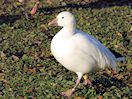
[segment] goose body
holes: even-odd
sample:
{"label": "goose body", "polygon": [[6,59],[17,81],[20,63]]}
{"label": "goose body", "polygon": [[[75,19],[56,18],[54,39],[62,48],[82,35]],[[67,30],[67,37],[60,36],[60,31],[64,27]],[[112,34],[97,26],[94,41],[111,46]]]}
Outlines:
{"label": "goose body", "polygon": [[115,56],[104,46],[95,38],[94,37],[79,30],[75,30],[71,31],[65,28],[64,28],[56,34],[51,43],[51,51],[54,56],[63,66],[71,71],[76,72],[80,72],[84,74],[89,72],[94,69],[100,68],[104,68],[103,69],[107,66],[111,67],[114,69],[116,69]]}

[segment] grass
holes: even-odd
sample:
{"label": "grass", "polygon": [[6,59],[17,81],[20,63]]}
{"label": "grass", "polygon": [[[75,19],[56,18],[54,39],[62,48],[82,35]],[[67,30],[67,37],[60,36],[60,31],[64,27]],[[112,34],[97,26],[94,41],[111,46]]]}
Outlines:
{"label": "grass", "polygon": [[[73,86],[77,78],[76,74],[67,70],[55,60],[50,52],[50,43],[53,36],[61,29],[58,27],[48,27],[47,23],[51,20],[61,11],[68,10],[75,14],[78,22],[77,27],[99,39],[101,42],[109,48],[111,48],[121,54],[125,57],[125,61],[118,63],[119,67],[119,74],[114,76],[111,72],[103,75],[99,75],[100,72],[94,73],[90,73],[89,76],[92,81],[93,85],[92,87],[85,86],[81,83],[77,88],[77,90],[71,98],[79,97],[89,99],[96,99],[100,96],[103,96],[103,99],[130,99],[132,95],[131,93],[132,87],[131,82],[132,84],[131,72],[132,68],[132,41],[131,43],[132,35],[131,33],[132,29],[131,23],[132,17],[132,9],[127,5],[121,5],[108,6],[100,8],[94,6],[86,7],[77,5],[81,3],[80,0],[78,2],[71,2],[76,5],[76,6],[65,6],[67,3],[71,5],[70,1],[61,1],[57,0],[57,1],[50,5],[46,4],[43,0],[43,8],[39,10],[32,20],[28,20],[22,15],[21,11],[18,6],[17,10],[10,4],[3,5],[0,3],[0,20],[0,99],[60,99],[64,99],[64,97],[60,96],[60,92],[64,91]],[[61,5],[61,7],[57,7]]]}

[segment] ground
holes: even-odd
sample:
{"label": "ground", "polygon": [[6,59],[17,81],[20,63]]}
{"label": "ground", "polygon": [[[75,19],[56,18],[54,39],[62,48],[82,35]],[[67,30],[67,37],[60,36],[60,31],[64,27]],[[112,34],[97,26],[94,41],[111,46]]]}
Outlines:
{"label": "ground", "polygon": [[0,1],[0,99],[60,99],[64,99],[64,97],[60,95],[61,92],[66,90],[74,85],[77,78],[76,74],[67,70],[60,64],[55,60],[50,51],[50,44],[51,40],[56,33],[62,28],[58,27],[48,27],[48,22],[54,18],[59,12],[66,10],[70,11],[74,14],[78,21],[77,26],[80,29],[92,35],[98,39],[106,46],[112,49],[121,54],[125,57],[125,62],[118,62],[119,71],[118,74],[113,74],[111,70],[105,69],[106,73],[102,73],[105,71],[99,71],[95,73],[89,73],[89,77],[93,83],[93,87],[85,86],[81,83],[74,94],[71,98],[78,99],[96,99],[99,97],[105,99],[128,99],[132,98],[132,92],[130,92],[132,89],[132,76],[131,72],[132,68],[132,31],[132,17],[131,0],[75,0],[51,0],[51,3],[46,3],[46,0],[41,0],[43,7],[39,9],[33,19],[26,19],[21,10],[18,3],[15,9],[14,4],[16,3],[9,0],[12,2],[6,4],[2,4]]}

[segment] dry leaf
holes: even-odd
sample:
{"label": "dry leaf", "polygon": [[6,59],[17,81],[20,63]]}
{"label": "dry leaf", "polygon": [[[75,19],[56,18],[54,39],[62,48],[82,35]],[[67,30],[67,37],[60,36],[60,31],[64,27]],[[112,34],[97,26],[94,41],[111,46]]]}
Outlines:
{"label": "dry leaf", "polygon": [[28,68],[25,66],[24,65],[23,70],[24,72],[28,72]]}
{"label": "dry leaf", "polygon": [[36,68],[34,68],[30,69],[32,68],[28,69],[29,72],[35,74],[36,74]]}
{"label": "dry leaf", "polygon": [[99,96],[98,99],[103,99],[102,96]]}
{"label": "dry leaf", "polygon": [[1,81],[5,83],[9,82],[5,79],[0,79],[0,81]]}
{"label": "dry leaf", "polygon": [[0,57],[2,57],[2,58],[6,56],[1,50],[0,52]]}
{"label": "dry leaf", "polygon": [[12,55],[12,57],[14,61],[18,61],[20,59],[17,57],[18,56]]}
{"label": "dry leaf", "polygon": [[132,27],[131,25],[130,31],[132,31]]}
{"label": "dry leaf", "polygon": [[48,5],[49,4],[52,4],[52,0],[47,0]]}
{"label": "dry leaf", "polygon": [[26,90],[24,91],[29,93],[34,91],[31,89],[27,89],[29,90]]}
{"label": "dry leaf", "polygon": [[4,73],[0,73],[0,79],[4,79],[5,75]]}
{"label": "dry leaf", "polygon": [[115,33],[119,36],[121,36],[123,35],[119,32],[117,32]]}
{"label": "dry leaf", "polygon": [[41,72],[45,72],[45,69],[43,67],[39,69]]}
{"label": "dry leaf", "polygon": [[38,67],[39,67],[42,65],[40,64],[35,65]]}
{"label": "dry leaf", "polygon": [[113,45],[116,47],[114,48],[119,48],[119,46],[117,45]]}
{"label": "dry leaf", "polygon": [[44,24],[40,25],[40,28],[43,28],[44,30],[48,30],[47,26]]}

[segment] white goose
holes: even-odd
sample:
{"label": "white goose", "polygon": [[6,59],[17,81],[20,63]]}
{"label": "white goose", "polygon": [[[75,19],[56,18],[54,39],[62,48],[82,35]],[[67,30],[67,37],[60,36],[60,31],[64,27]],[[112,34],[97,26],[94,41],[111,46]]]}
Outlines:
{"label": "white goose", "polygon": [[[76,29],[76,21],[74,15],[69,12],[66,11],[59,13],[57,17],[47,25],[56,25],[64,27],[56,34],[52,40],[51,45],[51,51],[54,56],[58,62],[59,62],[66,68],[71,71],[75,72],[78,76],[78,78],[75,86],[71,89],[65,92],[62,92],[62,95],[69,97],[72,95],[84,74],[85,74],[93,70],[94,69],[100,68],[104,69],[107,66],[113,68],[115,71],[117,67],[116,62],[117,59],[115,57],[112,52],[99,42],[97,39],[90,35],[80,30]],[[90,80],[86,79],[85,78],[85,82],[91,84]]]}

